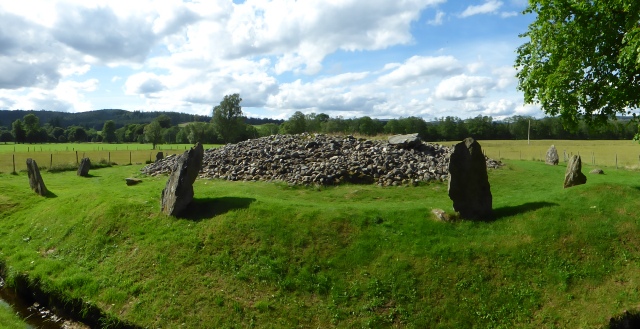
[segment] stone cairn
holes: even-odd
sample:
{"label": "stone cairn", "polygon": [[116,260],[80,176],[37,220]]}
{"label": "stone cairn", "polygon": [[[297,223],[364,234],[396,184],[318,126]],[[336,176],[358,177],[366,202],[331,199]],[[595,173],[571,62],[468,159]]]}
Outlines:
{"label": "stone cairn", "polygon": [[[364,183],[382,186],[414,185],[421,182],[444,181],[448,178],[448,164],[452,148],[436,144],[428,144],[421,141],[410,141],[405,138],[398,145],[392,142],[357,139],[351,136],[338,137],[321,134],[305,134],[295,135],[274,135],[227,145],[219,148],[206,150],[200,174],[200,178],[212,178],[236,181],[281,181],[293,185],[336,185],[342,183]],[[170,174],[179,156],[169,155],[162,160],[148,165],[140,170],[146,175]],[[501,167],[501,162],[486,158],[487,166],[491,168]]]}
{"label": "stone cairn", "polygon": [[91,166],[90,158],[86,157],[81,160],[78,168],[77,173],[78,176],[87,177]]}
{"label": "stone cairn", "polygon": [[162,212],[168,215],[175,216],[179,215],[181,211],[185,209],[192,200],[194,195],[193,184],[198,176],[198,171],[202,168],[203,154],[204,152],[203,147],[199,142],[193,147],[178,158],[166,184],[162,192]]}
{"label": "stone cairn", "polygon": [[572,187],[577,185],[586,184],[587,178],[581,171],[581,159],[579,155],[573,155],[569,160],[565,174],[564,184],[564,188]]}
{"label": "stone cairn", "polygon": [[465,140],[455,145],[454,150],[450,157],[449,170],[449,179],[448,194],[452,201],[454,210],[460,213],[461,218],[476,220],[488,220],[493,217],[492,208],[492,196],[488,179],[486,160],[479,143],[472,138],[466,138]]}
{"label": "stone cairn", "polygon": [[558,165],[559,161],[559,156],[557,150],[554,145],[551,145],[547,152],[546,151],[545,163],[551,165]]}
{"label": "stone cairn", "polygon": [[26,161],[28,177],[30,186],[33,191],[42,196],[47,196],[48,191],[44,183],[42,178],[38,167],[36,161],[29,157]]}

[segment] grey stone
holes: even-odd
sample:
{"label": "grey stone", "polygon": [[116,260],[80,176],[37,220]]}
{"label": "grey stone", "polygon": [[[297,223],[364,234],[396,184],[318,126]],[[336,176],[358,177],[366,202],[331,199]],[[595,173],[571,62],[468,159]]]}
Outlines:
{"label": "grey stone", "polygon": [[125,178],[126,184],[129,186],[135,185],[141,183],[142,181],[141,179],[133,178]]}
{"label": "grey stone", "polygon": [[421,141],[420,136],[419,138],[418,133],[412,133],[414,134],[398,135],[388,136],[388,142],[390,145],[394,145],[405,148],[409,148],[414,147],[420,145]]}
{"label": "grey stone", "polygon": [[435,218],[441,221],[450,221],[450,217],[449,216],[444,210],[440,209],[433,209],[432,212],[434,214]]}
{"label": "grey stone", "polygon": [[86,157],[81,160],[77,171],[77,175],[80,176],[84,177],[88,176],[88,173],[90,169],[91,165],[90,159],[87,157]]}
{"label": "grey stone", "polygon": [[449,177],[448,194],[453,203],[453,207],[455,211],[459,212],[461,217],[465,219],[478,220],[487,220],[492,219],[493,215],[492,208],[492,196],[488,179],[486,162],[480,144],[472,138],[467,138],[462,142],[456,144],[450,158],[449,169]]}
{"label": "grey stone", "polygon": [[157,152],[156,157],[156,161],[159,161],[163,159],[164,157],[163,152]]}
{"label": "grey stone", "polygon": [[36,161],[29,157],[26,161],[28,177],[30,186],[33,191],[42,196],[46,196],[48,192],[40,173],[39,169],[37,165]]}
{"label": "grey stone", "polygon": [[593,174],[604,174],[604,171],[601,169],[597,168],[592,170],[588,173]]}
{"label": "grey stone", "polygon": [[587,178],[581,171],[581,159],[579,155],[573,155],[569,160],[565,174],[564,184],[564,188],[572,187],[573,186],[584,184],[587,182]]}
{"label": "grey stone", "polygon": [[175,216],[185,209],[189,203],[193,200],[194,191],[193,190],[193,184],[198,176],[199,171],[202,167],[203,156],[204,152],[203,147],[199,142],[193,147],[184,153],[177,161],[162,193],[162,212],[168,215]]}
{"label": "grey stone", "polygon": [[546,154],[545,163],[551,165],[558,165],[559,161],[559,156],[557,150],[554,145],[551,145]]}

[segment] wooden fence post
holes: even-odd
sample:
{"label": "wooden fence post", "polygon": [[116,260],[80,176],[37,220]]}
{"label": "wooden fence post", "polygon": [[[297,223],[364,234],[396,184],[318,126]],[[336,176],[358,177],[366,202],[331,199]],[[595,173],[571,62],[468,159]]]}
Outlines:
{"label": "wooden fence post", "polygon": [[52,154],[50,154],[50,163],[49,170],[51,170],[52,166]]}
{"label": "wooden fence post", "polygon": [[75,151],[76,155],[76,160],[77,164],[79,164],[78,157],[78,151]]}
{"label": "wooden fence post", "polygon": [[12,157],[13,159],[13,172],[11,173],[16,174],[15,167],[15,155],[14,153]]}

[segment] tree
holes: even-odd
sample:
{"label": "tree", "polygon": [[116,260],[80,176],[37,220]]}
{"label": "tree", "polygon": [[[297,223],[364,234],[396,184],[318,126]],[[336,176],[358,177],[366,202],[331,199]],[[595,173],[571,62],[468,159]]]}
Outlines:
{"label": "tree", "polygon": [[163,134],[162,128],[159,122],[155,120],[149,124],[144,127],[144,139],[148,142],[152,143],[153,147],[153,149],[155,149],[157,144],[161,142],[162,138],[162,132]]}
{"label": "tree", "polygon": [[241,99],[238,93],[230,95],[225,95],[219,105],[214,107],[212,121],[214,128],[224,143],[236,142],[238,138],[243,132],[245,130],[244,126],[242,109],[240,105]]}
{"label": "tree", "polygon": [[116,142],[117,139],[116,134],[116,126],[114,121],[113,120],[109,120],[104,123],[102,130],[102,132],[103,142],[110,143]]}
{"label": "tree", "polygon": [[12,134],[14,138],[15,143],[24,143],[26,140],[26,131],[22,122],[20,119],[18,119],[12,123]]}
{"label": "tree", "polygon": [[155,121],[159,121],[158,122],[163,129],[170,128],[171,126],[171,119],[168,115],[164,114],[161,115],[155,118]]}
{"label": "tree", "polygon": [[281,131],[286,134],[298,134],[306,132],[306,118],[304,114],[300,111],[296,111],[289,119],[280,126]]}
{"label": "tree", "polygon": [[41,135],[40,131],[41,129],[39,119],[36,115],[31,113],[24,116],[23,119],[24,124],[24,128],[26,132],[26,141],[30,143],[36,143],[41,142]]}
{"label": "tree", "polygon": [[522,36],[530,39],[518,48],[515,65],[519,70],[516,75],[519,81],[518,89],[523,91],[525,103],[539,103],[544,112],[551,115],[560,115],[564,124],[572,128],[576,128],[582,117],[588,125],[600,125],[606,123],[609,118],[615,119],[616,114],[631,114],[631,110],[640,106],[640,11],[640,1],[622,0],[603,1],[531,0],[525,13],[534,13],[538,16]]}

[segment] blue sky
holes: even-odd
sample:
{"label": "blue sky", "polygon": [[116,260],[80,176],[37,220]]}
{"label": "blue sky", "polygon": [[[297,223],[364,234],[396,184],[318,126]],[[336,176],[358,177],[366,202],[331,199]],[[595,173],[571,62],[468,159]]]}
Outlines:
{"label": "blue sky", "polygon": [[449,115],[464,118],[485,115],[502,118],[514,115],[543,116],[537,106],[523,104],[522,94],[516,90],[514,62],[516,48],[526,40],[518,37],[535,17],[521,15],[527,4],[524,0],[447,1],[443,0],[295,0],[123,1],[35,1],[25,0],[0,3],[0,73],[0,109],[47,110],[78,112],[109,108],[148,111],[174,111],[209,115],[225,94],[240,93],[244,113],[249,116],[287,119],[296,111],[322,113],[332,116],[387,118],[418,116],[428,120]]}

